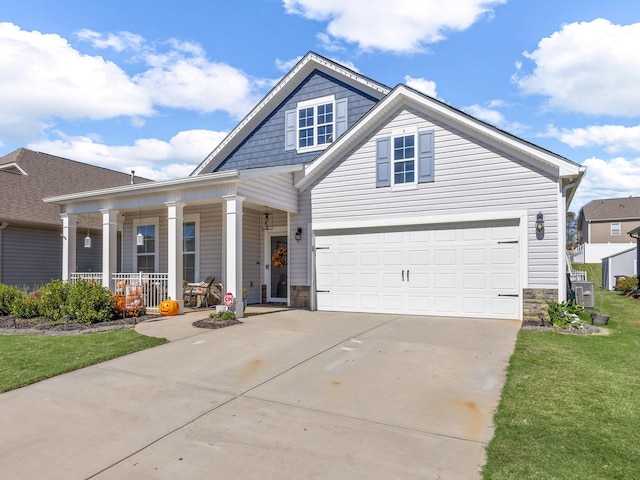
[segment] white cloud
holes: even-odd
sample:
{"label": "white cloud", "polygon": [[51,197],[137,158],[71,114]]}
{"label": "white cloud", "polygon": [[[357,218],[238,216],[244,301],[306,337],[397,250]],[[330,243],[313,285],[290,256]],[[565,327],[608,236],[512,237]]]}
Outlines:
{"label": "white cloud", "polygon": [[503,114],[495,108],[505,106],[504,102],[500,100],[495,100],[488,102],[488,107],[476,104],[470,105],[462,108],[463,111],[474,117],[513,134],[521,134],[528,128],[524,125],[517,122],[509,122]]}
{"label": "white cloud", "polygon": [[446,33],[465,30],[484,16],[491,13],[493,7],[506,2],[506,0],[458,0],[454,2],[447,0],[397,0],[391,4],[385,0],[282,0],[287,13],[298,15],[310,19],[328,23],[326,32],[325,43],[331,44],[335,49],[335,40],[358,44],[363,50],[375,50],[407,53],[422,50],[426,44],[437,42],[445,38]]}
{"label": "white cloud", "polygon": [[637,52],[640,41],[640,23],[628,25],[617,25],[603,19],[597,19],[590,22],[573,23],[566,25],[559,31],[540,41],[536,50],[531,53],[525,52],[524,56],[534,62],[535,66],[532,73],[522,76],[522,70],[513,79],[525,93],[548,96],[549,107],[573,112],[625,116],[640,115],[640,57]]}
{"label": "white cloud", "polygon": [[640,126],[629,127],[617,125],[611,125],[589,126],[584,128],[564,129],[559,129],[552,125],[547,127],[546,136],[558,139],[564,143],[574,148],[595,147],[602,147],[611,152],[617,152],[626,150],[635,151],[640,151]]}
{"label": "white cloud", "polygon": [[416,78],[406,75],[404,78],[406,85],[412,88],[432,97],[437,98],[436,82],[424,79],[425,78]]}
{"label": "white cloud", "polygon": [[76,35],[80,40],[88,42],[96,48],[100,49],[113,48],[116,52],[121,52],[125,50],[139,50],[144,47],[145,42],[142,36],[128,32],[109,33],[105,34],[89,30],[90,29],[83,29],[76,33]]}
{"label": "white cloud", "polygon": [[7,130],[0,131],[0,136],[5,136],[16,128],[21,128],[21,124],[32,124],[31,133],[40,128],[49,119],[56,118],[69,119],[88,118],[93,120],[110,118],[122,115],[135,115],[146,116],[152,114],[153,108],[149,98],[117,65],[102,58],[82,54],[70,46],[66,39],[54,34],[43,34],[37,31],[27,32],[10,23],[0,23],[0,72],[0,102],[3,118],[2,124]]}
{"label": "white cloud", "polygon": [[253,79],[232,66],[208,60],[201,46],[193,43],[170,40],[162,44],[163,52],[147,44],[141,36],[126,32],[102,34],[88,30],[80,30],[77,37],[96,48],[111,49],[132,55],[127,61],[127,67],[132,68],[131,61],[136,62],[137,74],[131,75],[117,64],[102,57],[87,54],[75,48],[64,38],[58,35],[24,30],[11,23],[0,23],[0,120],[0,143],[12,140],[28,141],[45,136],[45,129],[54,128],[61,120],[105,120],[124,116],[130,117],[132,126],[140,127],[145,124],[144,119],[158,114],[161,107],[202,112],[225,111],[235,118],[241,118],[256,102],[269,82],[262,79]]}
{"label": "white cloud", "polygon": [[225,137],[228,133],[204,130],[192,130],[179,132],[167,142],[150,138],[136,140],[133,145],[123,146],[111,146],[101,143],[99,139],[91,136],[71,137],[59,134],[61,139],[31,143],[27,148],[111,169],[128,173],[134,169],[137,175],[155,180],[163,180],[188,176],[197,166]]}
{"label": "white cloud", "polygon": [[587,167],[587,172],[577,191],[571,206],[571,210],[577,211],[591,200],[603,198],[620,198],[638,195],[638,185],[640,185],[640,158],[630,160],[620,157],[607,160],[593,157],[584,161],[583,165]]}

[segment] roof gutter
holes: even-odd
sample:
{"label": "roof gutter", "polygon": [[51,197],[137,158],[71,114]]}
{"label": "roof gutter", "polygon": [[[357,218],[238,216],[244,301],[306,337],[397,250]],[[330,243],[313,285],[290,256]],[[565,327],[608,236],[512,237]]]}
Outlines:
{"label": "roof gutter", "polygon": [[5,229],[9,226],[9,222],[8,222],[4,220],[0,224],[0,231],[4,230]]}

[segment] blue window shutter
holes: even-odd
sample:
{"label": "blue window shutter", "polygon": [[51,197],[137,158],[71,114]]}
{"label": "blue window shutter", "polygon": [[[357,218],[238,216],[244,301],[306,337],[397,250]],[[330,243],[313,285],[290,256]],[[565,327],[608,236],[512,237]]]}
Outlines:
{"label": "blue window shutter", "polygon": [[376,150],[376,187],[387,187],[391,185],[391,168],[390,145],[391,141],[390,137],[377,139]]}
{"label": "blue window shutter", "polygon": [[418,132],[418,183],[433,182],[434,180],[434,131],[424,131],[422,132]]}
{"label": "blue window shutter", "polygon": [[296,150],[296,109],[285,111],[285,151],[292,150]]}
{"label": "blue window shutter", "polygon": [[349,99],[345,98],[343,99],[336,100],[336,121],[335,119],[336,126],[336,132],[335,137],[336,139],[346,131],[348,127],[347,117],[348,111],[347,104]]}

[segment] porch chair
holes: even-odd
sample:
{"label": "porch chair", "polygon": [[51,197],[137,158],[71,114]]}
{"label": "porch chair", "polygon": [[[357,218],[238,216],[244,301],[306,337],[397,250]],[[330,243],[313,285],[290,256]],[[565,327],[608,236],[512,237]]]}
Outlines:
{"label": "porch chair", "polygon": [[198,284],[188,284],[184,287],[183,294],[184,305],[191,307],[194,297],[196,301],[195,306],[199,307],[203,303],[209,308],[209,297],[213,295],[219,303],[221,300],[221,289],[218,285],[214,284],[215,277],[209,276],[202,282]]}

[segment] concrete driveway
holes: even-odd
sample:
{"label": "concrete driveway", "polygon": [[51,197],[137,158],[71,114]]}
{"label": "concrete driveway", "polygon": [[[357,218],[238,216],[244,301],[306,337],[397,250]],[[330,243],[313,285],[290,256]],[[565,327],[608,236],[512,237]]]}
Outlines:
{"label": "concrete driveway", "polygon": [[492,434],[492,415],[497,405],[520,321],[313,312],[290,310],[243,318],[244,324],[217,330],[193,329],[189,324],[204,315],[195,313],[139,325],[140,333],[170,337],[173,342],[0,395],[0,461],[3,479],[289,479],[475,479],[484,461],[484,449]]}

